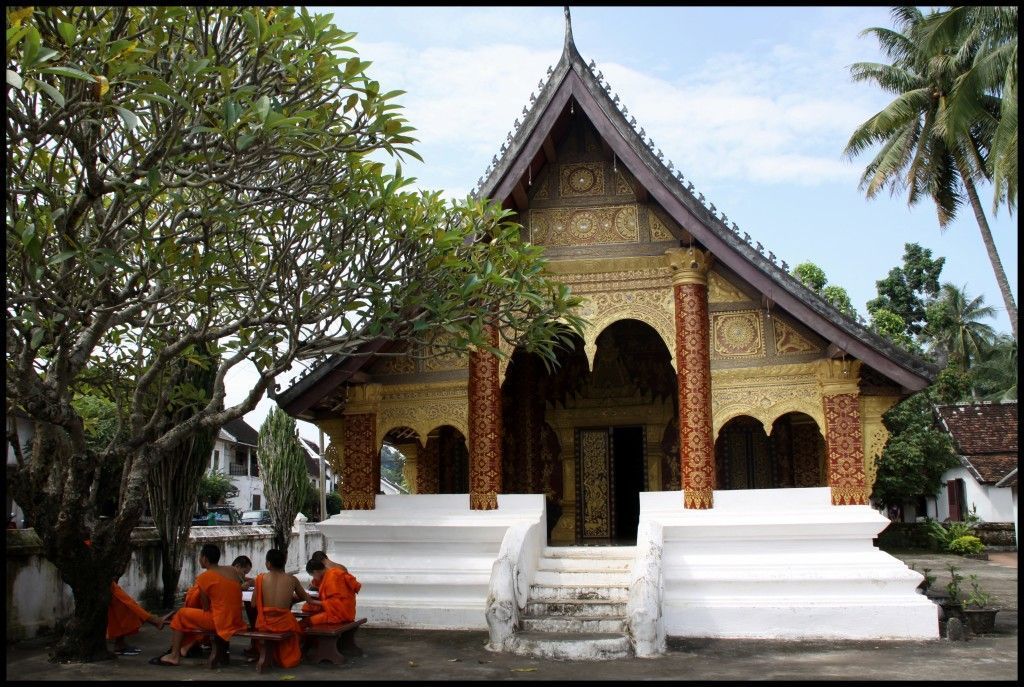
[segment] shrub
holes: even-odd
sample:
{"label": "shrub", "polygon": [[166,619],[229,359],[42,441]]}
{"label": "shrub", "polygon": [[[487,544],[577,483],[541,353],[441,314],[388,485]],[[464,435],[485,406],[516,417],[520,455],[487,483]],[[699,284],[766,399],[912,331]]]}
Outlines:
{"label": "shrub", "polygon": [[978,537],[971,535],[965,535],[957,538],[948,544],[948,551],[961,555],[975,555],[983,553],[985,549],[984,545]]}
{"label": "shrub", "polygon": [[978,581],[977,575],[971,574],[969,578],[972,590],[966,600],[966,605],[980,609],[985,609],[991,602],[991,596],[982,590]]}
{"label": "shrub", "polygon": [[[927,535],[933,540],[940,550],[958,553],[951,548],[953,542],[966,537],[977,539],[977,537],[973,536],[973,531],[968,523],[964,522],[951,522],[944,525],[930,518],[927,522]],[[980,539],[977,543],[981,544]]]}

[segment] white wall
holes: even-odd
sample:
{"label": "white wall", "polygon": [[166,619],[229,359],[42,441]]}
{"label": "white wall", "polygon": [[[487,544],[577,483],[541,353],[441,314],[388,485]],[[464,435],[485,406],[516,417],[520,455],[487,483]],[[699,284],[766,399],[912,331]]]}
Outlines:
{"label": "white wall", "polygon": [[976,508],[976,515],[984,522],[1013,522],[1015,518],[1013,498],[1010,489],[978,484],[968,469],[964,467],[956,467],[943,474],[941,486],[936,498],[937,519],[941,522],[949,517],[949,504],[946,484],[948,480],[959,479],[964,480],[965,501],[965,512],[970,512],[972,506]]}

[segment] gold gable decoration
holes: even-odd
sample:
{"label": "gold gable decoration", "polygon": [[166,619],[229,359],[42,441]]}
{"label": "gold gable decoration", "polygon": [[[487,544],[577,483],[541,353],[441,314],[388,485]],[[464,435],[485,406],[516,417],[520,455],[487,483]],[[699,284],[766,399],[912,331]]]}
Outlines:
{"label": "gold gable decoration", "polygon": [[751,299],[717,273],[713,271],[708,274],[708,298],[710,303],[743,302]]}
{"label": "gold gable decoration", "polygon": [[711,314],[712,344],[712,359],[733,359],[765,356],[764,338],[760,311],[753,310],[716,313]]}
{"label": "gold gable decoration", "polygon": [[775,347],[777,355],[793,354],[818,351],[820,348],[797,332],[794,328],[777,317],[772,318],[775,340]]}
{"label": "gold gable decoration", "polygon": [[659,216],[653,210],[648,210],[647,216],[650,228],[650,233],[651,241],[659,241],[674,240],[675,237],[661,220]]}
{"label": "gold gable decoration", "polygon": [[560,170],[559,196],[563,198],[598,196],[605,196],[605,182],[603,165],[599,163],[580,163],[582,164],[561,165]]}
{"label": "gold gable decoration", "polygon": [[636,205],[617,205],[591,208],[568,208],[532,209],[528,212],[531,240],[535,245],[558,246],[571,246],[634,243],[639,242],[637,211]]}

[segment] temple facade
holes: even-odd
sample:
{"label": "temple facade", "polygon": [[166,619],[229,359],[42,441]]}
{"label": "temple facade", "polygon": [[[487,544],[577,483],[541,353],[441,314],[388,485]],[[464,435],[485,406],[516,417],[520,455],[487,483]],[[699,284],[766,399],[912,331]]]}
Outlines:
{"label": "temple facade", "polygon": [[415,495],[464,495],[444,502],[467,512],[501,510],[502,495],[543,495],[545,541],[551,545],[646,545],[637,540],[644,494],[660,494],[656,510],[715,511],[721,499],[738,503],[730,493],[769,490],[785,502],[785,490],[827,489],[825,508],[865,507],[874,477],[874,462],[888,437],[880,418],[895,402],[930,383],[936,369],[891,345],[805,288],[772,253],[738,229],[649,143],[593,66],[585,63],[574,46],[568,29],[564,51],[517,129],[478,185],[477,195],[498,200],[516,212],[525,240],[545,247],[550,273],[586,299],[582,314],[590,323],[571,349],[560,351],[558,368],[549,371],[537,356],[509,348],[494,329],[489,334],[506,358],[484,352],[436,357],[405,356],[398,342],[372,342],[362,356],[331,358],[277,397],[288,413],[315,423],[331,438],[328,452],[346,511],[377,509],[381,443],[390,442],[405,454],[407,482]]}

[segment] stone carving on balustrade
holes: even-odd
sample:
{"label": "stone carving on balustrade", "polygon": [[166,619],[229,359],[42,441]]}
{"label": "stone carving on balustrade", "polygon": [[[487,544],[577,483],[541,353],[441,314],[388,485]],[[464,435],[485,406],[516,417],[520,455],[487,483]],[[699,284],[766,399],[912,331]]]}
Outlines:
{"label": "stone carving on balustrade", "polygon": [[377,442],[379,446],[387,432],[395,428],[405,426],[415,430],[423,444],[432,429],[446,424],[459,430],[464,436],[468,436],[468,399],[466,381],[453,383],[419,384],[396,385],[384,387],[377,424],[378,431]]}
{"label": "stone carving on balustrade", "polygon": [[771,434],[774,421],[789,412],[801,412],[814,419],[823,435],[825,431],[825,421],[815,363],[801,364],[712,370],[712,421],[714,436],[717,437],[722,427],[731,419],[743,415],[753,417],[761,422],[767,434]]}

